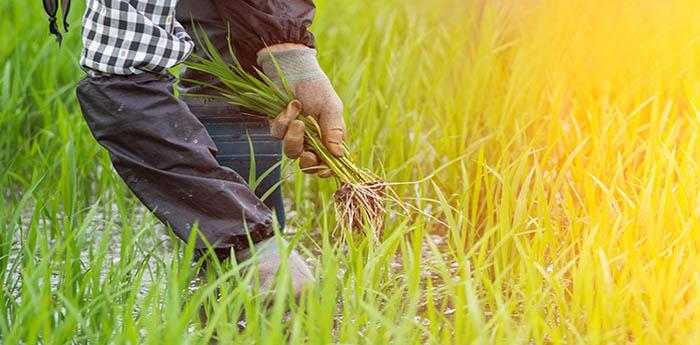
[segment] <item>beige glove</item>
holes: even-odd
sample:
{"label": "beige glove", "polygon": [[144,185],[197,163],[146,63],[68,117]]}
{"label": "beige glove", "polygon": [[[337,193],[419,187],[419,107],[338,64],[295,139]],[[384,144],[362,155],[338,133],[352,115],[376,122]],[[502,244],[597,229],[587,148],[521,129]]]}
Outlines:
{"label": "beige glove", "polygon": [[345,133],[345,126],[343,118],[343,104],[333,88],[328,78],[317,63],[315,50],[304,46],[289,44],[283,44],[267,48],[258,53],[258,63],[262,68],[263,72],[280,86],[282,85],[281,79],[277,73],[276,62],[297,99],[291,102],[283,113],[271,122],[272,135],[283,140],[285,154],[290,158],[294,159],[299,158],[299,164],[303,172],[312,173],[317,173],[322,177],[327,177],[333,175],[330,171],[321,161],[317,155],[306,147],[303,139],[304,123],[296,118],[300,111],[315,118],[321,130],[322,141],[332,155],[341,156],[345,154],[343,144]]}

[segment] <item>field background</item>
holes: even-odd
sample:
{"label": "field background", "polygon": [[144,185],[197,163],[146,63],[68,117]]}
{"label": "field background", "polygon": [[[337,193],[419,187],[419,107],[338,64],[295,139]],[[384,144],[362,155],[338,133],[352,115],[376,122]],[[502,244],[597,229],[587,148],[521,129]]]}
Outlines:
{"label": "field background", "polygon": [[[285,189],[292,217],[289,238],[313,263],[319,284],[298,303],[287,302],[282,278],[275,303],[266,314],[255,291],[237,283],[238,267],[222,267],[217,279],[195,280],[190,249],[175,239],[131,197],[82,121],[73,90],[82,74],[78,66],[82,1],[73,5],[72,28],[60,50],[49,36],[39,1],[3,0],[0,4],[0,290],[0,343],[204,344],[217,337],[222,343],[465,344],[700,344],[700,302],[700,2],[693,0],[455,0],[319,1],[315,26],[321,61],[346,104],[351,146],[358,161],[394,181],[422,181],[399,188],[400,194],[425,213],[390,211],[384,237],[335,231],[334,214],[329,201],[334,184],[297,175],[291,164]],[[203,304],[210,313],[209,323],[201,324],[197,314]],[[248,316],[245,324],[235,324],[243,312]]]}

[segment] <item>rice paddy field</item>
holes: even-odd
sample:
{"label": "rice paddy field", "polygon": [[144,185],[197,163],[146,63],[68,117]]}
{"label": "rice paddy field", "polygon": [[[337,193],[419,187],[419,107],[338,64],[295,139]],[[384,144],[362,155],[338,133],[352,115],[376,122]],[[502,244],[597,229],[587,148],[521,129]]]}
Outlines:
{"label": "rice paddy field", "polygon": [[[108,156],[95,142],[83,121],[73,90],[82,75],[79,65],[81,0],[73,4],[71,29],[61,49],[49,35],[40,1],[4,0],[0,3],[0,340],[1,344],[426,344],[700,344],[700,2],[692,0],[395,0],[317,1],[318,11],[314,27],[321,61],[345,103],[350,145],[355,161],[393,182],[414,182],[394,187],[407,203],[419,210],[406,212],[390,205],[381,237],[369,230],[355,234],[337,227],[332,202],[333,182],[302,176],[294,164],[285,164],[289,226],[284,236],[308,258],[318,282],[298,302],[291,300],[282,274],[273,302],[268,306],[234,262],[212,268],[206,280],[197,274],[200,263],[192,261],[192,245],[178,240],[137,202],[110,166]],[[199,317],[201,309],[208,313],[207,323]]]}

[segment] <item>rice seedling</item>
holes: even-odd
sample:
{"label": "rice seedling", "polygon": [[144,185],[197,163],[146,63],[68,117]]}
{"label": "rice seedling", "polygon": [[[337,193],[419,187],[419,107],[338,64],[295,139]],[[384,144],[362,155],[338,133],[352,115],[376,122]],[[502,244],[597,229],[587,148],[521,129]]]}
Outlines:
{"label": "rice seedling", "polygon": [[[334,194],[335,207],[341,223],[351,229],[361,229],[364,224],[368,224],[378,231],[382,228],[385,211],[384,199],[389,196],[401,206],[400,198],[395,197],[390,185],[374,174],[359,167],[348,155],[350,150],[343,144],[346,154],[340,157],[335,156],[322,144],[321,129],[313,116],[300,114],[305,126],[305,142],[319,157],[333,173],[340,186]],[[185,63],[189,68],[212,75],[223,84],[215,87],[212,83],[195,80],[188,81],[213,88],[219,92],[219,97],[230,103],[241,107],[254,114],[261,114],[274,120],[295,97],[281,70],[276,66],[282,82],[282,86],[277,85],[261,71],[256,70],[257,76],[247,72],[236,59],[230,38],[228,42],[229,55],[232,59],[232,63],[226,62],[219,52],[206,35],[202,34],[197,37],[199,44],[204,47],[206,56],[193,56]],[[210,94],[202,97],[212,97]]]}

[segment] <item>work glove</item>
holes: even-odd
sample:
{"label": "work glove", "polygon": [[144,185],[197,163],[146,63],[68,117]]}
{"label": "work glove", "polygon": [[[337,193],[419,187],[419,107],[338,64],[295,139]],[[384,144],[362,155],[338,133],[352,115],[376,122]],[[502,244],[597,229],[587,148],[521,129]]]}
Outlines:
{"label": "work glove", "polygon": [[304,123],[297,118],[300,112],[314,118],[320,127],[322,142],[331,154],[339,157],[345,155],[343,143],[345,132],[345,126],[343,118],[343,105],[326,75],[318,63],[315,50],[304,46],[296,45],[290,45],[282,49],[272,49],[276,46],[265,49],[258,53],[258,64],[264,73],[282,89],[282,82],[278,72],[278,67],[296,97],[276,119],[271,121],[271,134],[277,138],[283,140],[284,153],[291,159],[299,159],[300,168],[307,173],[315,173],[322,177],[327,177],[332,175],[331,171],[325,166],[316,153],[312,152],[304,143]]}

